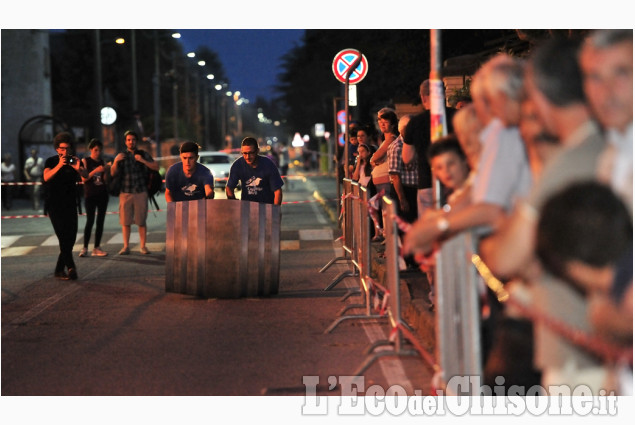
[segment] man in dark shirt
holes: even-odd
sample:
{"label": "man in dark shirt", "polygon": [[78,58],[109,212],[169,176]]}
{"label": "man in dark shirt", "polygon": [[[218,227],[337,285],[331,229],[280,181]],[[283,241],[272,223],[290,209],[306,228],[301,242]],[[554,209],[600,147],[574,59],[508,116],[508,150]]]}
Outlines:
{"label": "man in dark shirt", "polygon": [[[430,81],[427,79],[421,83],[419,93],[424,111],[419,114],[412,117],[407,125],[403,139],[403,148],[402,155],[404,164],[409,164],[416,161],[418,168],[419,183],[418,184],[418,215],[421,216],[425,213],[426,209],[434,208],[434,194],[432,186],[432,175],[430,165],[427,157],[428,149],[431,143],[431,130],[430,126],[431,116],[430,110],[431,106],[430,87]],[[446,119],[448,125],[448,133],[451,133],[451,116]]]}
{"label": "man in dark shirt", "polygon": [[207,198],[214,199],[214,179],[209,169],[203,165],[197,162],[198,158],[198,146],[196,143],[187,141],[180,146],[180,155],[181,161],[172,165],[168,170],[166,176],[166,187],[165,196],[167,202],[177,202],[195,200]]}
{"label": "man in dark shirt", "polygon": [[246,137],[241,144],[241,150],[242,158],[238,158],[232,165],[226,186],[226,194],[228,199],[236,199],[234,191],[240,181],[241,184],[241,200],[279,205],[281,205],[283,180],[275,163],[266,157],[258,155],[259,151],[257,140],[251,137]]}

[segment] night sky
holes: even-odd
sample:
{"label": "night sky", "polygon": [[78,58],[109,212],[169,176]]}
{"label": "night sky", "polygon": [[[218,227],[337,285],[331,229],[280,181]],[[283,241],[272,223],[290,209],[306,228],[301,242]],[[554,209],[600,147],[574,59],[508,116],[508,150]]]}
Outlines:
{"label": "night sky", "polygon": [[259,95],[269,100],[276,95],[272,88],[277,82],[276,75],[281,72],[280,63],[280,58],[296,45],[300,45],[305,30],[264,29],[177,29],[181,36],[181,41],[186,52],[193,51],[200,46],[206,46],[217,53],[231,82],[230,89],[234,91],[239,90],[242,96],[253,102]]}

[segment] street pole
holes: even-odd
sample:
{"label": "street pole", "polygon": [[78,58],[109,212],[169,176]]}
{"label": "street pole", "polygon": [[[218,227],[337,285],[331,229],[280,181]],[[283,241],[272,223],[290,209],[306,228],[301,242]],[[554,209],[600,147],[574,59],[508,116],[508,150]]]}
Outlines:
{"label": "street pole", "polygon": [[357,52],[358,56],[357,58],[350,67],[346,74],[345,87],[345,113],[346,117],[345,140],[345,177],[348,178],[350,177],[349,166],[349,143],[350,139],[349,130],[349,84],[350,78],[352,74],[362,61],[362,56],[361,52]]}
{"label": "street pole", "polygon": [[94,71],[95,75],[96,105],[95,117],[97,122],[95,129],[97,132],[96,137],[100,139],[102,138],[101,131],[101,110],[103,106],[102,81],[101,47],[100,34],[100,30],[96,28],[94,33],[95,41],[95,66]]}
{"label": "street pole", "polygon": [[176,67],[176,53],[172,53],[173,59],[173,70],[172,74],[173,84],[173,136],[176,142],[178,137],[178,85]]}
{"label": "street pole", "polygon": [[159,46],[157,30],[154,30],[155,64],[155,69],[153,81],[154,107],[154,118],[155,135],[155,139],[157,150],[157,157],[161,157],[160,138],[160,93],[159,54]]}
{"label": "street pole", "polygon": [[138,113],[138,97],[137,78],[136,41],[136,34],[134,29],[131,29],[131,37],[132,75],[133,107],[132,105],[133,112]]}

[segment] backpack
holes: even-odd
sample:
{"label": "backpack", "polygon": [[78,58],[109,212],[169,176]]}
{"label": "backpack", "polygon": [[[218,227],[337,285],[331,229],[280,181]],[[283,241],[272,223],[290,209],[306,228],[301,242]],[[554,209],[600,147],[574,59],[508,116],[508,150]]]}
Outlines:
{"label": "backpack", "polygon": [[149,196],[152,197],[160,191],[162,186],[162,177],[159,171],[148,169],[147,182],[147,191]]}
{"label": "backpack", "polygon": [[108,194],[114,197],[118,197],[120,193],[121,187],[121,173],[119,172],[112,176],[110,170],[109,166],[107,170],[104,174],[104,180],[106,184]]}

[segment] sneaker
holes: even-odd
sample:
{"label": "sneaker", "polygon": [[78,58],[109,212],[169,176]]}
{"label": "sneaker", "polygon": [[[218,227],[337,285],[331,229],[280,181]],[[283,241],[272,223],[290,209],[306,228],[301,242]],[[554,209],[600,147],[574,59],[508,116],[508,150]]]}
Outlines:
{"label": "sneaker", "polygon": [[106,252],[102,251],[100,247],[95,247],[92,251],[91,257],[92,256],[96,256],[101,257],[109,255]]}
{"label": "sneaker", "polygon": [[85,247],[83,247],[80,252],[79,255],[79,257],[86,257],[87,255],[87,248]]}
{"label": "sneaker", "polygon": [[119,252],[118,254],[121,255],[127,255],[131,252],[130,251],[128,247],[123,247]]}
{"label": "sneaker", "polygon": [[151,253],[149,251],[146,246],[140,248],[141,255],[142,254],[146,255]]}

